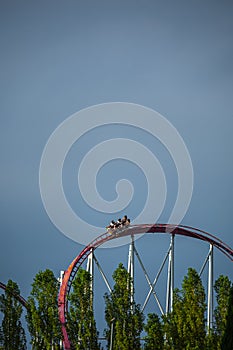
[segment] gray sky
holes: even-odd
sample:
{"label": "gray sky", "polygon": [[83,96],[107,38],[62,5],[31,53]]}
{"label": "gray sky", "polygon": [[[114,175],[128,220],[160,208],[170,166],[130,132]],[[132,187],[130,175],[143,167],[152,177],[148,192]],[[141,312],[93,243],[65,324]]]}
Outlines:
{"label": "gray sky", "polygon": [[[68,266],[71,261],[81,250],[82,246],[70,240],[60,233],[51,222],[43,206],[39,189],[39,164],[44,147],[49,137],[59,124],[72,114],[86,107],[105,102],[120,101],[140,104],[156,110],[168,119],[183,137],[192,159],[194,171],[194,189],[191,204],[182,223],[203,229],[217,236],[232,247],[233,243],[231,225],[233,187],[232,182],[233,70],[233,3],[229,1],[120,1],[59,1],[7,1],[0,2],[1,73],[0,86],[1,129],[0,174],[1,235],[0,280],[6,283],[10,277],[19,283],[23,296],[28,297],[33,276],[41,269],[50,268],[57,274]],[[177,190],[177,176],[174,165],[158,141],[150,142],[149,136],[117,125],[114,129],[96,130],[96,134],[88,134],[81,145],[75,145],[68,156],[64,171],[64,187],[75,211],[80,213],[89,222],[95,221],[104,228],[112,215],[95,215],[82,207],[82,202],[76,188],[76,163],[84,151],[90,149],[104,135],[113,133],[125,137],[129,136],[145,144],[150,144],[164,168],[168,184],[168,200],[159,221],[164,223],[168,219]],[[135,186],[135,198],[128,212],[132,218],[137,215],[144,200],[145,180],[140,172],[131,165],[123,163],[118,167],[116,162],[97,183],[106,198],[114,194],[111,189],[115,180],[122,178],[118,174],[119,169],[124,169],[124,176],[130,176]],[[209,249],[206,245],[186,239],[176,242],[176,281],[178,285],[188,266],[199,268]],[[157,237],[153,249],[147,239],[138,243],[145,264],[151,269],[153,254],[159,260],[165,244]],[[111,260],[126,261],[127,248],[102,250],[98,254],[107,266],[111,266]],[[233,280],[232,263],[216,251],[215,278],[221,273],[226,274]]]}

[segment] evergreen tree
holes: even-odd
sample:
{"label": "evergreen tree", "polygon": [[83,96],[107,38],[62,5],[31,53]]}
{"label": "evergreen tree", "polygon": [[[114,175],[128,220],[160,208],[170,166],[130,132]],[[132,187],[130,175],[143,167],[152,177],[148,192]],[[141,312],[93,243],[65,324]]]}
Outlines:
{"label": "evergreen tree", "polygon": [[182,286],[182,292],[184,308],[185,320],[184,335],[186,347],[190,349],[203,349],[205,344],[205,335],[206,337],[205,328],[205,318],[204,314],[206,309],[205,298],[205,292],[200,278],[198,274],[195,270],[190,268],[188,271],[188,275],[184,277],[184,280]]}
{"label": "evergreen tree", "polygon": [[147,350],[160,350],[164,349],[164,335],[162,327],[162,325],[158,316],[159,315],[153,314],[148,314],[148,318],[147,323],[144,327],[145,330],[147,334],[145,338],[145,342],[144,349]]}
{"label": "evergreen tree", "polygon": [[230,293],[228,301],[228,307],[226,319],[226,324],[222,339],[221,346],[221,350],[232,350],[233,348],[233,286],[232,284],[230,291]]}
{"label": "evergreen tree", "polygon": [[188,274],[184,278],[181,291],[176,290],[174,293],[173,306],[173,312],[166,317],[165,318],[166,347],[169,349],[182,350],[186,349],[189,350],[195,350],[204,349],[206,345],[205,318],[204,316],[206,308],[205,299],[205,292],[200,278],[195,270],[189,267]]}
{"label": "evergreen tree", "polygon": [[70,306],[68,316],[68,330],[71,341],[76,350],[82,350],[96,350],[100,349],[100,345],[98,343],[98,333],[96,328],[96,324],[94,319],[93,308],[93,296],[91,288],[91,275],[86,271],[80,268],[72,284],[73,289],[69,296]]}
{"label": "evergreen tree", "polygon": [[131,292],[129,287],[131,284],[131,278],[129,274],[122,264],[120,264],[113,274],[113,278],[115,282],[113,290],[109,295],[105,293],[105,301],[106,305],[105,312],[105,317],[108,327],[108,328],[105,332],[108,342],[108,348],[110,348],[111,340],[113,338],[113,349],[121,350],[140,349],[140,334],[143,328],[143,315],[138,304],[131,301]]}
{"label": "evergreen tree", "polygon": [[1,340],[4,350],[22,350],[26,349],[26,341],[25,332],[23,328],[21,323],[20,318],[22,314],[22,306],[18,300],[15,296],[19,296],[20,292],[19,288],[17,284],[11,280],[9,280],[6,287],[5,294],[0,296],[0,311],[4,314],[2,322],[1,331]]}
{"label": "evergreen tree", "polygon": [[178,290],[180,289],[175,289],[173,295],[173,311],[167,315],[163,316],[164,325],[165,343],[165,349],[167,349],[184,350],[184,346],[182,330],[183,325],[185,321],[185,316],[183,304],[183,300],[181,295],[181,291]]}
{"label": "evergreen tree", "polygon": [[52,271],[47,269],[43,272],[41,271],[36,275],[32,284],[32,288],[30,296],[28,299],[28,312],[26,317],[30,334],[32,339],[31,341],[33,350],[42,350],[60,349],[60,344],[61,334],[60,325],[58,317],[58,312],[57,299],[59,287],[59,283],[55,277]]}
{"label": "evergreen tree", "polygon": [[217,306],[214,312],[215,320],[215,325],[214,329],[215,333],[213,336],[215,340],[215,344],[217,344],[217,349],[221,349],[221,344],[222,338],[226,328],[226,321],[228,309],[228,302],[230,294],[231,283],[228,277],[226,276],[220,275],[220,276],[216,281],[214,287],[216,295]]}
{"label": "evergreen tree", "polygon": [[4,339],[2,326],[0,326],[0,349],[3,349],[4,343]]}

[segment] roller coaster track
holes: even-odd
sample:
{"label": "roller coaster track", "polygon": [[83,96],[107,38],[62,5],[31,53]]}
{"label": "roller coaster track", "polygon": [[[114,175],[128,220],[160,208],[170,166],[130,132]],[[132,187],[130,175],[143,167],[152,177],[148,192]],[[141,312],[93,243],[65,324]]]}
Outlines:
{"label": "roller coaster track", "polygon": [[218,238],[211,234],[202,230],[187,226],[167,224],[142,224],[140,225],[133,225],[121,230],[116,230],[112,233],[106,232],[102,234],[85,247],[77,257],[73,260],[64,274],[60,289],[58,301],[59,313],[59,317],[61,324],[63,336],[63,342],[65,350],[70,350],[71,346],[66,327],[66,315],[68,311],[68,303],[67,299],[72,283],[79,268],[91,253],[97,248],[107,242],[121,237],[132,236],[145,233],[160,233],[169,234],[173,236],[178,235],[193,238],[207,242],[218,249],[232,261],[233,261],[233,249]]}
{"label": "roller coaster track", "polygon": [[[12,293],[12,294],[16,300],[17,299],[27,310],[27,303],[25,299],[20,295],[18,294]],[[7,286],[1,282],[0,283],[0,287],[1,289],[6,290]]]}

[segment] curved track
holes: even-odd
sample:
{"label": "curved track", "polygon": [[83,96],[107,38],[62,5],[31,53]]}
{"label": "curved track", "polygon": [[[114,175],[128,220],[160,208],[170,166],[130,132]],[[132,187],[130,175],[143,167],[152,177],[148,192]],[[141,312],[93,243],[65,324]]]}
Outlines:
{"label": "curved track", "polygon": [[90,253],[103,244],[108,241],[122,237],[146,233],[160,233],[185,236],[208,242],[214,246],[228,257],[233,262],[233,249],[216,237],[206,232],[189,226],[165,224],[142,224],[140,225],[132,225],[123,230],[119,230],[113,233],[106,232],[95,239],[81,251],[81,253],[74,259],[65,272],[60,289],[58,301],[59,311],[59,318],[61,323],[63,336],[64,347],[66,350],[70,350],[71,346],[66,328],[66,314],[68,307],[67,297],[71,287],[72,282],[79,268],[86,259]]}
{"label": "curved track", "polygon": [[[14,297],[26,308],[27,308],[27,303],[26,301],[21,295],[17,294],[13,294]],[[6,285],[1,282],[0,283],[0,288],[4,290],[6,290]]]}

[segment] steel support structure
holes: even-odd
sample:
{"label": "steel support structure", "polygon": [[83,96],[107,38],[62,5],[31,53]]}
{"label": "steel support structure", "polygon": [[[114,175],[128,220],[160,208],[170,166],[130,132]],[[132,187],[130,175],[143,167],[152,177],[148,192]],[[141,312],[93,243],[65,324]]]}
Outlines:
{"label": "steel support structure", "polygon": [[[142,310],[143,312],[148,302],[152,292],[158,280],[161,273],[168,258],[170,251],[170,247],[161,265],[157,274],[147,295],[144,303],[142,307]],[[161,310],[161,314],[164,315],[164,311],[160,309]],[[158,303],[159,309],[160,307]]]}
{"label": "steel support structure", "polygon": [[[91,280],[90,285],[91,292],[93,292],[94,282],[94,256],[93,249],[91,249],[91,253],[89,255],[87,259],[87,264],[86,271],[89,272],[90,276],[91,276]],[[91,294],[92,296],[92,293]]]}
{"label": "steel support structure", "polygon": [[97,267],[107,287],[110,293],[112,292],[111,286],[110,285],[104,272],[100,265],[100,264],[97,259],[95,255],[93,253],[93,257]]}
{"label": "steel support structure", "polygon": [[[60,272],[60,276],[58,278],[58,282],[60,283],[60,287],[61,287],[63,278],[64,276],[64,272],[62,269]],[[60,345],[60,349],[63,349],[63,342],[61,338],[60,342],[59,347]]]}
{"label": "steel support structure", "polygon": [[129,286],[128,287],[130,291],[130,297],[131,305],[133,305],[134,299],[134,255],[135,251],[134,244],[134,237],[135,236],[131,235],[131,241],[129,245],[128,263],[128,272],[130,276]]}
{"label": "steel support structure", "polygon": [[174,238],[175,236],[172,232],[171,236],[168,261],[168,266],[167,285],[166,305],[166,314],[167,314],[172,311],[173,303],[174,282]]}
{"label": "steel support structure", "polygon": [[[70,264],[64,274],[64,275],[59,293],[58,303],[59,311],[59,317],[61,324],[63,335],[63,341],[65,350],[70,350],[72,346],[69,339],[68,332],[66,328],[68,307],[68,297],[73,280],[79,268],[93,251],[105,243],[121,237],[131,236],[144,233],[151,233],[170,234],[171,238],[170,247],[162,265],[163,266],[168,257],[169,260],[168,273],[168,290],[169,290],[166,310],[171,310],[174,285],[174,236],[178,235],[197,239],[201,241],[209,243],[211,246],[211,253],[208,258],[209,264],[209,286],[208,284],[209,294],[208,325],[210,328],[212,321],[212,307],[213,299],[212,295],[213,287],[213,246],[226,255],[226,257],[233,261],[233,249],[218,238],[202,230],[190,227],[191,226],[164,224],[155,223],[157,224],[151,224],[131,225],[122,231],[110,232],[105,232],[88,244]],[[134,243],[131,241],[131,251],[129,255],[133,258],[134,247]],[[151,294],[154,286],[158,278],[158,275],[150,288],[149,294]],[[132,258],[131,261],[130,275],[133,276],[133,268],[134,266]],[[162,271],[160,270],[158,274]]]}
{"label": "steel support structure", "polygon": [[213,321],[213,244],[210,244],[209,254],[208,263],[208,291],[207,310],[207,330],[209,334],[211,327],[212,329]]}
{"label": "steel support structure", "polygon": [[149,286],[157,303],[159,308],[162,315],[164,314],[164,311],[158,297],[156,293],[153,285],[146,270],[138,253],[135,247],[134,246],[134,250],[140,265],[141,265],[142,270]]}

